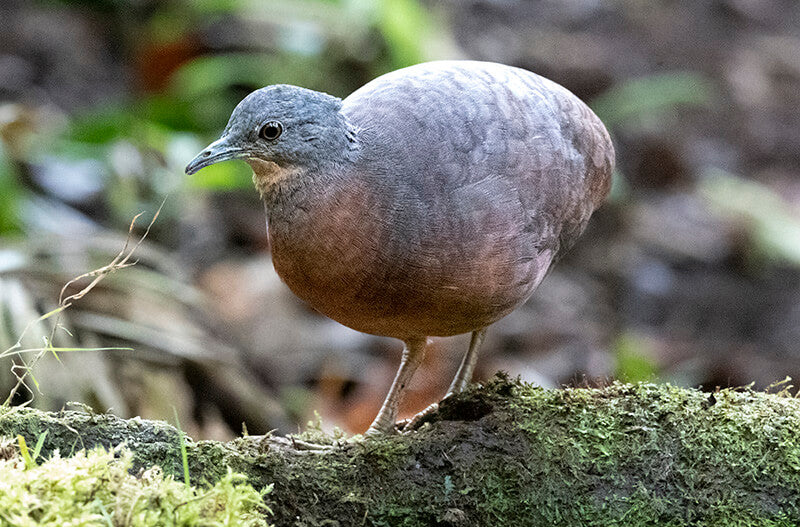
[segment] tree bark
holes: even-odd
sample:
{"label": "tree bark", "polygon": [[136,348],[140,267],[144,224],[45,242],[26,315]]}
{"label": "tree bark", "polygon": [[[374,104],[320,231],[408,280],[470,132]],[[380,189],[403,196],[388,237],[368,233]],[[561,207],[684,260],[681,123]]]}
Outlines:
{"label": "tree bark", "polygon": [[[544,390],[499,377],[446,400],[416,431],[407,434],[336,441],[318,431],[305,432],[299,439],[328,444],[327,450],[298,450],[295,438],[245,437],[226,443],[187,440],[192,481],[214,481],[230,469],[247,474],[254,486],[275,485],[267,500],[275,515],[269,520],[278,526],[404,525],[408,526],[669,525],[797,525],[800,518],[800,401],[787,395],[725,390],[711,394],[661,384],[616,384],[600,389]],[[136,466],[160,465],[166,472],[182,478],[179,432],[166,423],[73,412],[48,413],[16,407],[0,415],[0,436],[24,436],[30,446],[46,431],[44,453],[59,449],[62,456],[97,445],[109,448],[124,442],[134,453]]]}

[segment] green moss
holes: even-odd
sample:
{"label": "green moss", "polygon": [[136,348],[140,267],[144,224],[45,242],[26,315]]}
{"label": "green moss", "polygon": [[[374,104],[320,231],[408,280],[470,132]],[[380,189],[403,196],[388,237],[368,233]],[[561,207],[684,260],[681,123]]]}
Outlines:
{"label": "green moss", "polygon": [[[274,483],[275,491],[264,498],[278,525],[305,527],[326,525],[423,526],[493,525],[499,527],[553,525],[610,526],[791,526],[800,522],[800,399],[745,390],[725,390],[711,394],[666,385],[644,384],[616,384],[600,389],[545,390],[500,377],[442,402],[438,409],[416,433],[376,438],[320,438],[319,426],[303,437],[333,446],[321,452],[297,451],[287,439],[247,437],[228,443],[188,441],[188,461],[193,482],[215,482],[226,476],[228,468],[247,475],[252,486]],[[68,451],[74,443],[115,445],[124,439],[132,447],[135,467],[157,459],[167,473],[182,477],[177,431],[162,423],[69,413],[53,414],[21,410],[0,417],[0,434],[15,435],[22,430],[30,446],[47,429],[43,452]]]}
{"label": "green moss", "polygon": [[[406,484],[402,494],[380,497],[371,513],[376,525],[387,524],[402,510],[408,525],[424,525],[432,519],[442,523],[449,506],[463,511],[470,520],[499,525],[783,525],[800,520],[800,474],[797,463],[800,447],[796,432],[800,423],[800,406],[795,399],[764,394],[726,390],[712,396],[697,391],[652,384],[617,384],[601,389],[544,390],[499,379],[453,403],[454,407],[489,405],[491,412],[479,418],[484,426],[458,437],[458,410],[442,408],[449,422],[420,431],[414,441],[441,441],[441,455],[455,468],[453,500],[442,500],[433,481],[416,488]],[[431,457],[426,448],[412,448],[417,460]]]}
{"label": "green moss", "polygon": [[[618,384],[602,389],[545,390],[521,386],[509,415],[531,439],[525,463],[511,475],[503,475],[502,482],[513,481],[509,487],[490,480],[484,487],[483,513],[502,516],[499,526],[542,516],[540,521],[576,523],[588,525],[649,525],[782,525],[790,518],[800,519],[800,473],[795,466],[800,447],[795,431],[800,423],[798,400],[764,394],[726,390],[713,395],[663,385],[643,384]],[[536,503],[535,510],[521,510],[514,521],[507,515],[509,494],[521,488],[522,493],[516,503]]]}
{"label": "green moss", "polygon": [[100,447],[68,458],[61,458],[57,455],[40,465],[27,468],[21,457],[9,454],[7,448],[5,459],[0,460],[0,524],[20,527],[77,525],[86,526],[124,525],[131,526],[188,526],[203,525],[267,527],[265,518],[269,511],[262,499],[269,489],[260,492],[246,483],[246,476],[229,471],[212,486],[206,488],[190,487],[176,481],[170,476],[164,476],[160,468],[152,467],[136,477],[129,473],[132,463],[131,452],[123,450],[118,457]]}
{"label": "green moss", "polygon": [[323,426],[321,416],[315,412],[314,420],[308,421],[306,428],[303,432],[294,437],[302,441],[319,445],[334,445],[347,440],[347,436],[342,430],[337,427],[330,433],[323,430]]}

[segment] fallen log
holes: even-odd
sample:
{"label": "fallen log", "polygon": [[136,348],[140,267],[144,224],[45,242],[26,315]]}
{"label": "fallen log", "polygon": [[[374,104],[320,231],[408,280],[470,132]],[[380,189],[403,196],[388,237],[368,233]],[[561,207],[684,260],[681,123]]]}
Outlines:
{"label": "fallen log", "polygon": [[[246,474],[255,487],[275,485],[265,499],[274,514],[268,520],[278,526],[403,525],[407,526],[664,525],[797,525],[800,519],[800,401],[786,394],[767,394],[747,390],[723,390],[712,393],[657,384],[615,384],[599,389],[575,388],[548,391],[500,377],[448,399],[413,433],[373,438],[335,439],[313,429],[297,437],[243,437],[227,443],[187,440],[188,463],[193,482],[219,480],[230,469]],[[168,474],[183,477],[179,431],[165,423],[70,411],[51,413],[17,408],[0,415],[0,437],[21,435],[32,445],[45,431],[44,458],[58,448],[62,457],[97,444],[109,448],[125,443],[134,455],[134,469],[158,465]],[[318,451],[298,448],[302,441],[326,445]]]}

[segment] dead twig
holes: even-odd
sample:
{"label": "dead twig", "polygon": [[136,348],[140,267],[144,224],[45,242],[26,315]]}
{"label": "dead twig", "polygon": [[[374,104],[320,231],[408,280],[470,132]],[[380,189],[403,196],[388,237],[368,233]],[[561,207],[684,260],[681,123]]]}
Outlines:
{"label": "dead twig", "polygon": [[[131,220],[125,242],[122,249],[109,264],[73,278],[66,283],[62,288],[59,295],[59,306],[55,309],[30,322],[25,328],[14,345],[0,354],[0,358],[13,354],[19,356],[22,363],[13,365],[11,370],[17,381],[2,406],[8,406],[21,387],[25,386],[29,391],[33,392],[27,384],[26,379],[30,376],[38,390],[38,384],[32,374],[32,370],[41,358],[49,351],[59,360],[57,351],[76,351],[80,348],[57,348],[53,346],[56,330],[61,327],[60,321],[64,311],[91,291],[108,275],[121,269],[135,265],[139,260],[131,261],[131,257],[144,241],[158,217],[167,199],[166,197],[156,211],[145,231],[133,245],[131,243],[136,222],[144,213],[139,213]],[[44,338],[45,342],[43,348],[22,348],[22,340],[31,327],[51,317],[55,317],[50,336]],[[90,283],[77,292],[68,296],[64,296],[69,287],[82,280],[89,277],[93,277]],[[21,354],[34,351],[38,352],[28,364]],[[118,349],[120,348],[91,348],[95,350]]]}

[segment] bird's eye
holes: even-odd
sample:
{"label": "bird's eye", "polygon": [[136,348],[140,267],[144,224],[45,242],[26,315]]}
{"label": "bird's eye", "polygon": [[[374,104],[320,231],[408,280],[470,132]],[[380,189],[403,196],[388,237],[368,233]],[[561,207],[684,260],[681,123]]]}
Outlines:
{"label": "bird's eye", "polygon": [[267,140],[272,141],[276,140],[283,132],[283,126],[280,122],[276,121],[269,121],[260,128],[259,135],[260,137]]}

